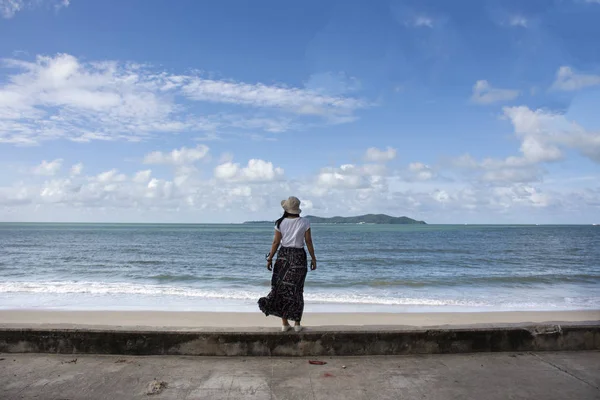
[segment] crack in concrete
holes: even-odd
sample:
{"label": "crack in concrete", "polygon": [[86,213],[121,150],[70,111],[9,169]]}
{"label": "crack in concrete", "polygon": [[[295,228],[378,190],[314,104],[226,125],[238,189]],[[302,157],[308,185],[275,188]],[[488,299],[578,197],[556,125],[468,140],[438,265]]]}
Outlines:
{"label": "crack in concrete", "polygon": [[549,365],[570,376],[594,388],[600,392],[600,388],[592,383],[589,382],[573,374],[566,369],[547,360],[535,353],[529,353],[534,356],[543,362]]}

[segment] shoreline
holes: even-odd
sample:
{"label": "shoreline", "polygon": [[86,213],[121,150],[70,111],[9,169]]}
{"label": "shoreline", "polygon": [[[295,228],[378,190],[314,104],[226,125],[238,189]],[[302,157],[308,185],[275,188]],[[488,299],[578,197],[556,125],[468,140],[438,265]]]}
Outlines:
{"label": "shoreline", "polygon": [[[235,329],[272,328],[280,326],[280,319],[272,316],[268,317],[258,312],[206,312],[184,311],[71,311],[51,310],[14,309],[0,311],[0,327],[65,329],[86,328],[109,329],[142,329],[173,330],[190,329],[194,330],[231,328]],[[488,312],[370,313],[305,313],[302,324],[308,327],[317,327],[321,328],[334,327],[348,329],[410,328],[452,326],[491,326],[520,324],[600,322],[600,310],[583,310],[581,311],[510,311]]]}

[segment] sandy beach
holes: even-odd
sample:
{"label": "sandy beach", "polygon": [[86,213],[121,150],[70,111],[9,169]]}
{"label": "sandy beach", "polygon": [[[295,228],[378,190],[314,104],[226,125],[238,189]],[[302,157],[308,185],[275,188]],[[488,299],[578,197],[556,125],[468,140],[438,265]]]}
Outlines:
{"label": "sandy beach", "polygon": [[[0,315],[0,326],[11,327],[79,328],[81,327],[115,329],[141,329],[180,330],[185,329],[200,330],[231,329],[238,330],[271,328],[279,326],[280,320],[275,317],[266,317],[259,313],[213,312],[118,311],[57,311],[35,310],[1,310]],[[307,327],[318,327],[323,330],[329,327],[352,329],[377,329],[383,327],[413,328],[451,325],[458,326],[517,324],[525,324],[551,322],[600,322],[600,310],[593,311],[567,311],[545,312],[540,311],[506,312],[424,313],[306,313],[302,323]]]}

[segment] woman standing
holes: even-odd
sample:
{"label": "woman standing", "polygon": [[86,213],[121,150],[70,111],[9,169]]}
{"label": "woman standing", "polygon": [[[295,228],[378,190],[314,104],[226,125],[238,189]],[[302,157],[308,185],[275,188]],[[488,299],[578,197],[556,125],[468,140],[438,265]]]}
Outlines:
{"label": "woman standing", "polygon": [[[311,270],[316,270],[317,262],[314,252],[309,221],[305,218],[300,217],[300,200],[292,196],[280,203],[284,211],[283,216],[276,221],[274,238],[270,253],[267,256],[267,270],[272,271],[271,290],[267,296],[259,299],[258,304],[260,309],[266,316],[273,315],[280,317],[283,323],[282,332],[291,329],[288,320],[295,321],[294,330],[299,333],[302,329],[301,322],[304,306],[303,292],[307,269],[307,257],[304,245],[306,244],[311,257]],[[277,252],[277,258],[273,269],[273,256]]]}

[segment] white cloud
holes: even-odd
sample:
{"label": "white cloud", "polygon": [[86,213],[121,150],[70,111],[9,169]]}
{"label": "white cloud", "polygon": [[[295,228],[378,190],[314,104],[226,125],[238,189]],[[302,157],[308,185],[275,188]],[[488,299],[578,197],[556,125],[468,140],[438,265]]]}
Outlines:
{"label": "white cloud", "polygon": [[485,80],[478,80],[473,87],[473,92],[470,100],[478,104],[487,104],[510,101],[516,99],[519,95],[519,91],[510,89],[500,89],[494,88]]}
{"label": "white cloud", "polygon": [[[18,182],[8,187],[0,187],[0,219],[5,219],[7,210],[9,215],[16,215],[15,207],[37,220],[57,219],[62,220],[73,220],[75,214],[88,220],[97,220],[101,218],[112,221],[122,218],[129,219],[134,215],[157,215],[159,221],[166,215],[173,216],[180,212],[194,212],[194,210],[205,210],[214,217],[214,211],[219,210],[225,212],[230,209],[256,212],[265,209],[269,198],[279,199],[290,190],[280,179],[283,169],[273,167],[271,163],[260,160],[251,160],[247,166],[238,170],[238,177],[253,184],[249,186],[240,181],[216,182],[212,180],[198,180],[196,175],[177,184],[179,169],[173,169],[173,178],[152,178],[150,170],[138,171],[130,177],[113,168],[96,175],[82,176],[57,177],[40,183],[28,183]],[[42,211],[52,210],[44,217],[39,217]],[[35,208],[31,210],[22,208],[30,205]],[[70,210],[62,215],[61,210]],[[29,220],[23,216],[19,220]]]}
{"label": "white cloud", "polygon": [[475,173],[479,181],[495,185],[502,185],[518,183],[527,183],[540,181],[543,171],[535,162],[524,157],[509,156],[504,159],[500,159],[486,158],[481,161],[478,161],[468,154],[453,159],[452,165],[456,168]]}
{"label": "white cloud", "polygon": [[258,159],[250,159],[246,167],[240,167],[240,165],[232,162],[226,162],[217,166],[214,171],[215,178],[220,180],[242,182],[267,182],[281,179],[284,175],[284,170],[278,167],[274,167],[272,163]]}
{"label": "white cloud", "polygon": [[156,151],[150,153],[145,156],[143,162],[145,164],[153,164],[174,165],[178,166],[192,164],[206,157],[209,151],[208,147],[204,145],[199,145],[194,148],[189,148],[183,147],[179,149],[172,150],[171,152],[167,153]]}
{"label": "white cloud", "polygon": [[528,183],[533,182],[537,182],[541,180],[541,172],[538,168],[530,166],[518,167],[499,166],[495,168],[486,168],[486,169],[482,176],[482,181],[497,184]]}
{"label": "white cloud", "polygon": [[[195,75],[176,75],[163,72],[149,66],[111,61],[94,61],[86,62],[68,54],[60,54],[53,56],[37,56],[33,62],[6,58],[0,64],[5,72],[0,78],[0,111],[0,142],[27,145],[49,140],[64,139],[78,142],[101,141],[141,141],[159,134],[183,132],[213,134],[221,128],[279,133],[294,128],[303,119],[310,118],[329,123],[345,123],[356,119],[355,111],[369,105],[363,100],[341,95],[332,96],[301,88],[206,79]],[[213,114],[205,114],[198,106],[197,101],[213,102],[217,109]]]}
{"label": "white cloud", "polygon": [[[277,168],[262,160],[255,160],[244,166],[222,163],[216,175],[202,180],[200,175],[191,174],[189,179],[177,183],[179,169],[170,169],[171,176],[152,177],[151,170],[143,170],[127,175],[114,168],[105,168],[105,172],[94,175],[71,175],[69,170],[60,170],[50,179],[42,181],[36,179],[26,182],[20,179],[8,186],[0,186],[0,220],[37,221],[223,222],[238,222],[251,219],[275,219],[280,213],[279,200],[293,194],[301,196],[304,212],[327,216],[384,212],[393,215],[405,215],[432,223],[483,222],[570,222],[585,215],[594,215],[600,205],[600,187],[580,187],[599,180],[589,179],[565,188],[564,183],[516,182],[514,177],[492,177],[493,184],[484,179],[459,181],[429,179],[407,182],[399,175],[388,174],[384,164],[344,164],[337,168],[324,168],[312,175],[296,179],[277,178]],[[461,159],[465,166],[477,165],[483,173],[505,174],[507,170],[493,167],[508,161],[488,159],[478,162],[466,156]],[[417,174],[432,169],[423,163],[415,162],[406,168]],[[515,167],[515,173],[526,171]],[[537,210],[547,210],[541,215]]]}
{"label": "white cloud", "polygon": [[528,21],[525,17],[518,15],[514,15],[516,16],[511,17],[509,23],[512,26],[517,26],[525,28],[529,27],[528,26]]}
{"label": "white cloud", "polygon": [[600,75],[584,74],[580,74],[573,71],[573,69],[567,66],[561,66],[557,72],[555,81],[552,86],[552,89],[566,91],[576,91],[588,87],[600,85]]}
{"label": "white cloud", "polygon": [[143,184],[144,183],[149,182],[151,175],[151,170],[147,170],[138,171],[132,179],[134,183],[139,183]]}
{"label": "white cloud", "polygon": [[168,200],[173,199],[175,195],[175,190],[173,182],[159,179],[153,177],[148,183],[145,188],[144,197],[148,199],[157,199]]}
{"label": "white cloud", "polygon": [[563,157],[562,153],[558,147],[545,141],[545,138],[530,136],[525,136],[521,145],[520,150],[523,154],[525,160],[529,162],[534,163],[558,161]]}
{"label": "white cloud", "polygon": [[238,175],[240,168],[239,164],[231,162],[226,162],[219,165],[215,168],[214,172],[215,178],[223,180],[232,180]]}
{"label": "white cloud", "polygon": [[409,171],[411,175],[410,178],[415,180],[424,181],[430,180],[434,178],[435,174],[430,166],[419,162],[409,163]]}
{"label": "white cloud", "polygon": [[289,88],[282,86],[269,86],[262,84],[250,84],[238,82],[219,81],[194,77],[189,79],[182,87],[183,93],[193,100],[242,105],[263,108],[271,108],[282,109],[294,113],[304,115],[312,115],[328,117],[344,116],[351,115],[356,109],[363,108],[368,105],[361,100],[345,97],[323,95],[317,92],[298,88]]}
{"label": "white cloud", "polygon": [[169,98],[153,89],[156,78],[143,73],[140,67],[128,65],[122,66],[115,62],[83,63],[71,55],[61,54],[54,57],[38,56],[35,62],[26,62],[15,60],[5,60],[4,65],[22,72],[8,76],[8,83],[0,88],[0,142],[24,143],[63,138],[79,141],[104,140],[138,140],[153,132],[175,132],[194,127],[201,129],[202,121],[179,116],[176,108]]}
{"label": "white cloud", "polygon": [[514,185],[516,186],[506,187],[494,188],[493,193],[496,197],[495,202],[504,207],[510,207],[516,204],[524,204],[535,207],[545,207],[549,205],[550,201],[549,196],[541,192],[534,187],[526,185]]}
{"label": "white cloud", "polygon": [[56,159],[52,161],[43,160],[37,167],[33,168],[33,172],[35,175],[50,176],[56,175],[60,170],[64,159]]}
{"label": "white cloud", "polygon": [[362,187],[366,187],[367,184],[363,176],[355,174],[348,173],[347,169],[352,168],[354,166],[345,165],[338,169],[327,169],[322,171],[317,177],[317,185],[324,188],[329,189],[343,188],[354,189]]}
{"label": "white cloud", "polygon": [[111,170],[103,172],[97,175],[94,179],[101,183],[123,182],[127,180],[127,177],[123,174],[119,174],[117,169],[111,169]]}
{"label": "white cloud", "polygon": [[584,131],[579,131],[563,137],[559,139],[564,145],[577,150],[584,156],[599,164],[600,162],[600,132],[593,133]]}
{"label": "white cloud", "polygon": [[279,133],[294,129],[296,124],[292,118],[286,117],[279,117],[275,118],[271,117],[248,117],[230,116],[224,117],[223,115],[223,124],[230,127],[248,130],[261,130],[270,133]]}
{"label": "white cloud", "polygon": [[451,196],[444,190],[437,190],[432,193],[432,195],[433,199],[438,202],[443,203],[444,203],[448,202],[451,198]]}
{"label": "white cloud", "polygon": [[219,158],[219,163],[221,164],[233,161],[234,156],[233,155],[233,154],[229,152],[225,152],[221,154]]}
{"label": "white cloud", "polygon": [[272,163],[268,162],[258,159],[252,159],[248,161],[248,165],[241,170],[241,176],[244,180],[253,181],[270,181],[281,178],[284,174],[284,170],[278,167],[274,167]]}
{"label": "white cloud", "polygon": [[381,150],[374,147],[368,148],[364,157],[366,161],[373,162],[385,162],[393,160],[396,157],[397,153],[396,149],[392,148],[388,146],[385,150]]}
{"label": "white cloud", "polygon": [[79,164],[76,164],[71,167],[70,174],[72,176],[77,176],[81,174],[83,170],[83,166],[84,167],[82,163],[77,163]]}
{"label": "white cloud", "polygon": [[305,199],[301,199],[301,208],[304,214],[314,209],[314,206],[313,201]]}
{"label": "white cloud", "polygon": [[419,16],[414,19],[413,26],[418,27],[424,27],[433,28],[433,21],[431,18],[424,16]]}
{"label": "white cloud", "polygon": [[0,0],[0,15],[4,18],[8,19],[13,17],[18,12],[23,10],[27,8],[32,8],[44,5],[53,5],[56,10],[70,5],[70,0]]}
{"label": "white cloud", "polygon": [[387,170],[385,166],[381,164],[365,164],[361,165],[345,164],[337,168],[324,168],[317,174],[314,187],[310,188],[318,193],[325,193],[330,190],[339,189],[371,189],[381,187],[384,183],[384,178],[387,174]]}
{"label": "white cloud", "polygon": [[600,132],[588,132],[574,121],[569,121],[563,114],[557,114],[542,110],[532,110],[524,106],[504,108],[505,115],[511,119],[517,135],[523,139],[521,149],[526,159],[532,162],[540,162],[555,161],[561,158],[560,148],[562,147],[574,149],[594,161],[600,163]]}
{"label": "white cloud", "polygon": [[54,179],[45,182],[42,188],[39,193],[40,199],[42,203],[59,203],[63,202],[68,201],[68,194],[65,189],[70,183],[70,179]]}
{"label": "white cloud", "polygon": [[471,169],[475,169],[479,167],[479,163],[469,154],[467,153],[460,156],[453,158],[451,161],[452,166],[458,168]]}
{"label": "white cloud", "polygon": [[24,0],[0,0],[0,14],[5,18],[12,18],[16,12],[20,11],[24,6]]}
{"label": "white cloud", "polygon": [[469,155],[464,155],[453,160],[454,167],[476,172],[480,174],[479,178],[483,181],[496,184],[539,182],[543,176],[544,172],[540,165],[559,161],[565,157],[564,149],[572,149],[595,162],[600,164],[600,132],[589,132],[573,121],[569,121],[564,115],[552,113],[544,110],[532,110],[525,106],[518,107],[504,107],[504,116],[510,120],[514,128],[515,134],[520,141],[520,156],[510,156],[503,159],[487,158],[479,162]]}

